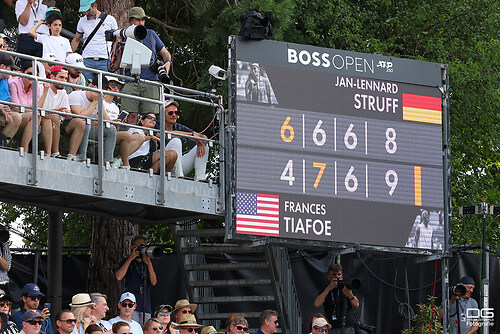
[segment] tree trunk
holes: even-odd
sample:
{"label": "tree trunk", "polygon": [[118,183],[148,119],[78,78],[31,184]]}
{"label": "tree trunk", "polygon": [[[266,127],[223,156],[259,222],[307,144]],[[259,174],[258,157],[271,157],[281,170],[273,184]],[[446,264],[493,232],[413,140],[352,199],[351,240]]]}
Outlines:
{"label": "tree trunk", "polygon": [[113,16],[116,20],[119,28],[124,28],[129,26],[128,19],[128,10],[134,6],[134,0],[121,0],[117,1],[111,0],[98,0],[97,2],[99,10],[107,13]]}
{"label": "tree trunk", "polygon": [[125,220],[94,216],[92,218],[92,229],[91,252],[88,275],[88,289],[89,293],[98,292],[106,294],[108,298],[107,300],[110,311],[109,315],[117,314],[117,304],[121,293],[124,287],[123,281],[118,282],[115,277],[115,273],[120,260],[130,255],[130,243],[133,237],[138,234],[138,226]]}
{"label": "tree trunk", "polygon": [[[121,293],[124,287],[124,283],[116,281],[115,274],[119,263],[122,258],[130,255],[130,242],[133,237],[138,234],[138,226],[122,219],[93,216],[92,219],[92,229],[91,252],[88,275],[88,291],[104,293],[108,297],[107,301],[110,309],[108,316],[113,316],[117,314],[117,304]],[[134,4],[134,0],[98,0],[98,9],[111,15],[116,19],[119,28],[123,28],[128,26],[128,11]]]}

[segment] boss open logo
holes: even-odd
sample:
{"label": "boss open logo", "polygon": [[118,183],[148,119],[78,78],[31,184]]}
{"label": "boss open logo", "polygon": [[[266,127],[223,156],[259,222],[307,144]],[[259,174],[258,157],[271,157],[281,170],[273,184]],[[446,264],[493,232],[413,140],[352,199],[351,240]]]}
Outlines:
{"label": "boss open logo", "polygon": [[476,325],[480,327],[487,326],[494,326],[494,308],[484,308],[480,309],[476,308],[468,308],[466,311],[466,315],[467,325],[470,326]]}

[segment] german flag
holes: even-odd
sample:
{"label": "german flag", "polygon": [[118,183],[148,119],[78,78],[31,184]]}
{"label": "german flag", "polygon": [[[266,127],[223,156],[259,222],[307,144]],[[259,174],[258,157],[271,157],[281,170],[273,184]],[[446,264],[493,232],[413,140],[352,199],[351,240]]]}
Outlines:
{"label": "german flag", "polygon": [[410,94],[402,93],[403,105],[403,120],[413,121],[420,122],[436,124],[442,124],[442,111],[441,98],[421,95]]}

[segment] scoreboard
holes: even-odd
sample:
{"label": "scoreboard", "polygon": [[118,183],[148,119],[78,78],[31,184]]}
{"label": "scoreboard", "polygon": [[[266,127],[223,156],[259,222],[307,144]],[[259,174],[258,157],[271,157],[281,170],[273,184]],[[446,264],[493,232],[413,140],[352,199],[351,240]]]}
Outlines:
{"label": "scoreboard", "polygon": [[272,41],[244,41],[234,38],[230,53],[232,57],[230,93],[234,100],[236,135],[235,163],[236,189],[230,223],[234,231],[233,237],[262,236],[371,245],[442,250],[444,239],[443,148],[441,78],[441,64]]}

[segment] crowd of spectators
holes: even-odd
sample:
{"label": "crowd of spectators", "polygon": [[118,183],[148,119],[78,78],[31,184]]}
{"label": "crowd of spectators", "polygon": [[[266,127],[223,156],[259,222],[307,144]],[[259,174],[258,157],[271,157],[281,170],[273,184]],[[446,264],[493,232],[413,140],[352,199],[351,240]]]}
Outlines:
{"label": "crowd of spectators", "polygon": [[[104,163],[109,163],[112,168],[153,170],[158,173],[163,162],[167,172],[171,172],[174,177],[182,178],[193,169],[195,181],[206,181],[206,165],[208,157],[207,137],[177,122],[180,112],[176,101],[167,101],[164,106],[123,97],[119,98],[105,92],[120,93],[158,100],[164,89],[160,84],[153,82],[159,80],[157,73],[149,67],[143,67],[140,75],[141,81],[125,81],[109,72],[101,78],[101,87],[104,91],[102,105],[99,110],[99,93],[82,88],[86,86],[98,88],[98,76],[89,68],[108,72],[111,44],[105,37],[105,31],[118,28],[116,18],[100,10],[95,0],[80,0],[79,12],[83,14],[78,22],[76,36],[70,41],[62,35],[63,17],[59,8],[46,6],[42,0],[18,0],[15,5],[19,34],[16,52],[40,58],[40,67],[32,68],[32,59],[20,57],[17,63],[10,54],[0,52],[0,69],[14,71],[10,74],[0,73],[0,147],[21,148],[28,154],[33,135],[41,135],[43,151],[46,157],[65,158],[71,161],[86,162],[90,142],[97,141],[99,130],[97,120],[101,113],[103,120],[123,123],[103,126],[104,138]],[[154,30],[147,29],[147,37],[140,42],[152,51],[151,64],[160,61],[159,67],[168,75],[172,64],[172,56]],[[160,161],[159,114],[163,107],[165,115],[165,129],[175,134],[167,137],[165,144],[165,162]],[[149,18],[141,7],[131,7],[128,13],[129,25],[144,25]],[[43,82],[34,87],[33,78],[37,76],[62,82],[60,84]],[[34,89],[36,93],[38,111],[37,124],[33,124]],[[193,141],[195,146],[183,155],[183,142]],[[9,39],[4,35],[0,35],[0,50],[8,46]],[[127,126],[128,124],[151,129],[140,129]],[[34,125],[38,125],[38,134],[33,134]],[[174,135],[190,135],[189,140]],[[16,76],[16,70],[29,76]],[[20,106],[10,105],[1,101],[10,102]],[[123,74],[130,75],[127,69]],[[51,62],[65,63],[55,65]]]}

